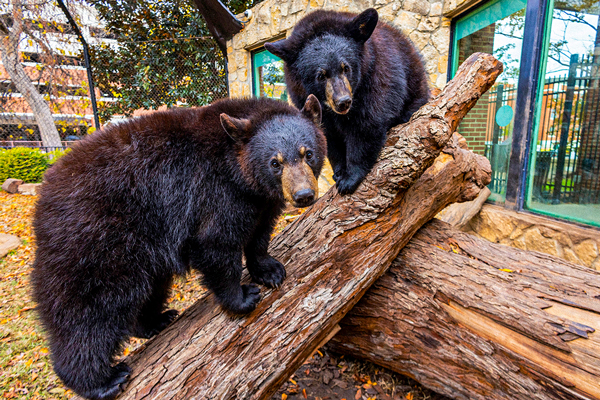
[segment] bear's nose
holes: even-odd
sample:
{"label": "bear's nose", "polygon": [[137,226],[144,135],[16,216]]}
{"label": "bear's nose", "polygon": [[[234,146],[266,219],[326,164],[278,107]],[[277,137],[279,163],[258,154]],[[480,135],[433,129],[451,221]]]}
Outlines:
{"label": "bear's nose", "polygon": [[314,200],[315,194],[314,190],[310,189],[302,189],[294,193],[292,197],[295,203],[300,206],[307,206],[311,204]]}
{"label": "bear's nose", "polygon": [[351,105],[352,101],[351,97],[347,95],[337,99],[336,106],[337,107],[339,111],[343,112],[349,109]]}

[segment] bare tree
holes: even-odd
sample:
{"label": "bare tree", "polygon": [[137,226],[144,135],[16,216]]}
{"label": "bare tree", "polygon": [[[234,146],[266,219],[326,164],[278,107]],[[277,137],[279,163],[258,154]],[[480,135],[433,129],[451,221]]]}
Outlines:
{"label": "bare tree", "polygon": [[[44,146],[56,147],[61,145],[60,136],[51,111],[60,112],[66,96],[79,95],[83,93],[71,93],[66,90],[74,85],[76,78],[71,70],[66,70],[64,66],[69,47],[73,48],[78,44],[73,35],[67,35],[70,26],[57,22],[64,15],[50,0],[3,0],[0,4],[0,53],[3,64],[15,88],[20,94],[31,110],[37,123]],[[36,60],[31,60],[22,52],[26,48],[35,48]],[[35,68],[23,66],[24,61],[33,61],[37,63]]]}

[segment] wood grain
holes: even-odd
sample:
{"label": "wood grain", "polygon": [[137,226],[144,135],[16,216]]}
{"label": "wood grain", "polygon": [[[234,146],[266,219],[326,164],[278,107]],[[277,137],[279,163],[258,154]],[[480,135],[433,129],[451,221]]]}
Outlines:
{"label": "wood grain", "polygon": [[546,254],[525,251],[489,242],[461,232],[440,221],[434,220],[422,228],[402,251],[389,270],[340,323],[341,330],[330,343],[336,350],[362,357],[409,376],[435,391],[456,399],[541,399],[545,400],[600,399],[600,273]]}

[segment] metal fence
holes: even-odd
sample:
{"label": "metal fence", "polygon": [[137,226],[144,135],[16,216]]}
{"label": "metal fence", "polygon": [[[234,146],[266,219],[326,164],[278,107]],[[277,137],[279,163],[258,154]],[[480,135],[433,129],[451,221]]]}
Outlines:
{"label": "metal fence", "polygon": [[600,78],[597,70],[599,66],[592,56],[581,56],[576,54],[571,57],[568,75],[547,79],[544,88],[537,143],[535,143],[535,168],[533,180],[533,196],[536,201],[555,204],[562,203],[572,203],[587,204],[600,202]]}
{"label": "metal fence", "polygon": [[[93,67],[101,125],[132,115],[140,115],[147,111],[176,106],[196,106],[208,104],[227,95],[225,60],[219,48],[211,38],[185,38],[166,41],[127,43],[126,59],[120,63],[104,64],[95,60]],[[93,116],[85,70],[78,59],[63,57],[61,65],[49,66],[36,61],[40,59],[33,54],[26,56],[23,66],[34,84],[49,105],[64,147],[93,131]],[[15,87],[5,69],[0,67],[0,147],[13,147],[18,146],[43,147],[37,123],[30,107]],[[114,52],[115,47],[105,47],[104,51]]]}
{"label": "metal fence", "polygon": [[[600,88],[599,65],[594,63],[593,56],[581,56],[576,54],[572,56],[568,75],[546,78],[541,101],[537,127],[537,142],[532,144],[535,167],[529,183],[532,188],[533,200],[545,203],[577,203],[581,204],[600,203]],[[501,193],[506,186],[512,141],[512,123],[501,128],[496,121],[496,113],[501,106],[509,105],[514,109],[516,98],[516,87],[511,85],[498,84],[490,92],[487,101],[488,117],[486,129],[485,156],[490,160],[492,167],[492,181],[490,185],[492,192]]]}

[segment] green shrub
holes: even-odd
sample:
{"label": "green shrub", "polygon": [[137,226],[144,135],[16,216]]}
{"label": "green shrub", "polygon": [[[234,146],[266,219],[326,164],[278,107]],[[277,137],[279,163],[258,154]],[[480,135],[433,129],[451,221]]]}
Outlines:
{"label": "green shrub", "polygon": [[46,153],[47,159],[48,157],[48,162],[49,166],[54,164],[58,159],[65,155],[65,154],[71,150],[70,148],[67,148],[63,150],[60,149],[56,150]]}
{"label": "green shrub", "polygon": [[21,179],[26,183],[34,183],[41,182],[44,173],[49,166],[48,157],[38,149],[19,147],[9,149],[0,151],[0,184],[9,178]]}

